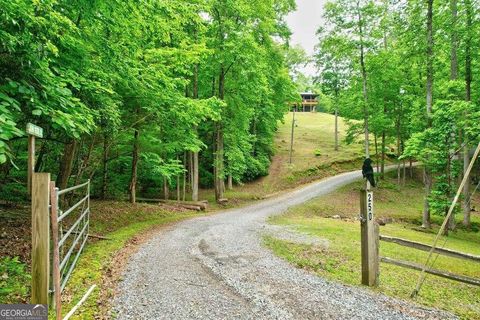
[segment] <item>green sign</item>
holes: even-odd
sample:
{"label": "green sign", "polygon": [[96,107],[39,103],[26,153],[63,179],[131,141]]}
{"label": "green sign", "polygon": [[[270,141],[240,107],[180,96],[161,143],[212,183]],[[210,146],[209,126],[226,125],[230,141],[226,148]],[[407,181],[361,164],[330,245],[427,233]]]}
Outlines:
{"label": "green sign", "polygon": [[43,138],[43,130],[42,128],[31,123],[27,123],[26,130],[27,134],[35,136],[41,138]]}

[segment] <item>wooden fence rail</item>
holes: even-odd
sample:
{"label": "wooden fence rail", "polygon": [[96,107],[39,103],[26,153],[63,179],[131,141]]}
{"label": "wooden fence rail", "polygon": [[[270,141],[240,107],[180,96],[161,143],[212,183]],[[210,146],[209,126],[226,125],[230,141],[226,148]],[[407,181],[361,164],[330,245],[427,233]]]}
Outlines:
{"label": "wooden fence rail", "polygon": [[[433,246],[425,244],[400,238],[397,238],[388,236],[380,235],[380,240],[382,241],[394,243],[404,246],[409,247],[423,251],[429,252]],[[443,255],[473,261],[480,262],[480,256],[473,255],[452,250],[443,248],[438,248],[438,247],[434,249],[434,252]]]}
{"label": "wooden fence rail", "polygon": [[[429,268],[425,269],[426,273],[452,280],[473,285],[480,286],[480,279],[473,278],[445,271]],[[379,240],[392,243],[407,247],[413,248],[419,250],[429,252],[432,250],[432,246],[430,245],[404,239],[381,235],[379,235]],[[435,247],[434,250],[435,253],[446,256],[478,262],[480,262],[480,256],[460,252],[449,249]],[[393,259],[386,257],[380,257],[379,261],[419,271],[423,270],[424,266],[412,262]]]}
{"label": "wooden fence rail", "polygon": [[361,190],[360,195],[361,248],[362,284],[369,286],[377,286],[379,279],[379,262],[387,263],[402,267],[420,271],[452,280],[473,285],[480,286],[480,279],[473,278],[466,276],[454,274],[450,272],[438,270],[411,262],[398,260],[386,257],[379,257],[379,246],[380,241],[388,242],[415,249],[431,253],[435,253],[446,256],[476,262],[480,262],[480,256],[475,255],[438,247],[417,242],[395,237],[380,235],[378,225],[375,221],[373,215],[373,193],[369,190]]}
{"label": "wooden fence rail", "polygon": [[[427,273],[452,280],[461,282],[473,285],[480,286],[480,279],[477,279],[465,276],[459,275],[444,271],[433,269],[426,269],[425,272]],[[380,257],[380,261],[386,263],[392,264],[398,266],[420,271],[422,270],[423,266],[421,265],[410,262],[398,260],[386,257]]]}

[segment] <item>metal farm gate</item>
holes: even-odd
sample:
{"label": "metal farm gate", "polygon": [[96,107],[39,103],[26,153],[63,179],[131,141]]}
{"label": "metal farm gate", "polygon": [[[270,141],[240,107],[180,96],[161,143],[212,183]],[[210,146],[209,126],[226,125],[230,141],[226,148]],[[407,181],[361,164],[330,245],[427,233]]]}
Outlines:
{"label": "metal farm gate", "polygon": [[[50,181],[50,173],[34,173],[32,179],[32,303],[39,304],[48,304],[50,294],[53,294],[57,320],[61,318],[61,294],[69,280],[88,239],[90,218],[90,181],[62,190],[54,186],[56,182]],[[65,318],[69,318],[74,309]],[[52,274],[52,281],[48,278]]]}

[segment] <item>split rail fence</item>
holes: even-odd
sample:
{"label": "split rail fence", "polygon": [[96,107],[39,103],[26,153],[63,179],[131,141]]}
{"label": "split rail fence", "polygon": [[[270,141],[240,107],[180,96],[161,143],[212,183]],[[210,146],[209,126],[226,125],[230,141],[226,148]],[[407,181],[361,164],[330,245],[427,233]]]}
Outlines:
{"label": "split rail fence", "polygon": [[[431,268],[427,268],[424,272],[437,276],[473,285],[480,286],[480,279],[473,278],[444,271]],[[380,241],[388,242],[415,249],[428,252],[432,249],[432,246],[421,243],[399,238],[381,235],[378,235]],[[476,262],[480,262],[480,256],[477,256],[448,249],[442,248],[435,248],[433,252],[442,255]],[[398,260],[387,257],[379,257],[380,261],[386,263],[419,271],[425,268],[421,265],[407,261]]]}
{"label": "split rail fence", "polygon": [[480,256],[460,252],[449,249],[436,247],[418,242],[408,240],[379,234],[379,225],[374,221],[373,212],[373,193],[370,191],[362,190],[360,203],[361,207],[361,247],[362,269],[362,284],[369,286],[377,286],[379,282],[380,272],[380,262],[386,263],[402,267],[419,271],[424,271],[429,274],[472,285],[480,286],[480,279],[459,275],[446,271],[434,269],[423,265],[407,261],[399,260],[387,257],[381,257],[379,253],[380,245],[380,241],[387,242],[427,252],[431,252],[441,255],[480,263]]}

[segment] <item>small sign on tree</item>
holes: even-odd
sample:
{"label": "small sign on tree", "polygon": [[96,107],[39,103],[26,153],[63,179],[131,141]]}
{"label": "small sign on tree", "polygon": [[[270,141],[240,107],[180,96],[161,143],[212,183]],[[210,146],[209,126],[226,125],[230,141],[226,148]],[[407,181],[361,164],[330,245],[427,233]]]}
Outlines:
{"label": "small sign on tree", "polygon": [[27,185],[29,193],[31,194],[32,188],[32,176],[35,169],[35,137],[43,138],[43,130],[42,128],[31,123],[27,123],[26,130],[27,135],[28,133],[28,178]]}
{"label": "small sign on tree", "polygon": [[43,130],[42,128],[31,123],[27,123],[26,129],[26,133],[29,135],[31,135],[39,138],[43,138]]}

